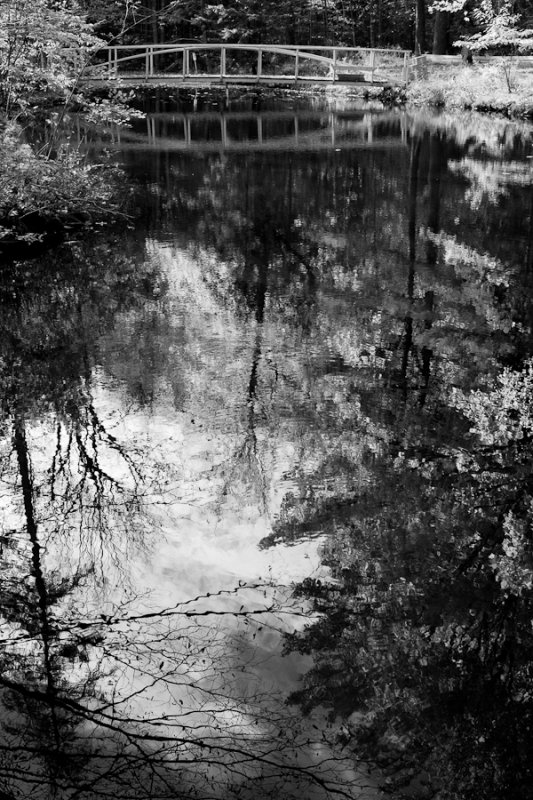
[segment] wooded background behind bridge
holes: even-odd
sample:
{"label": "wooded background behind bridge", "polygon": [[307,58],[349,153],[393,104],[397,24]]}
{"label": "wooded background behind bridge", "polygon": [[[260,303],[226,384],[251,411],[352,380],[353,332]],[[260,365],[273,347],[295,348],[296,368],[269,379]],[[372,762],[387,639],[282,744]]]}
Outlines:
{"label": "wooded background behind bridge", "polygon": [[107,0],[81,0],[90,21],[96,23],[98,33],[112,45],[212,43],[229,44],[276,44],[370,48],[397,48],[418,54],[431,53],[441,55],[459,52],[454,43],[486,29],[496,17],[499,29],[511,27],[520,29],[533,27],[533,11],[530,0],[442,0],[433,8],[432,0],[243,0],[237,4],[228,0],[217,3],[204,0],[120,0],[112,3]]}

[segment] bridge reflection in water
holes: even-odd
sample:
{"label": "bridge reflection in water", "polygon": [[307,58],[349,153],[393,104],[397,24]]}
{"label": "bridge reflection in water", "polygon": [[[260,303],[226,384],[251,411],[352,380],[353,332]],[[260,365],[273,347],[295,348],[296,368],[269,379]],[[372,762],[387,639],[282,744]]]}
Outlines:
{"label": "bridge reflection in water", "polygon": [[386,148],[406,146],[408,125],[404,115],[366,112],[261,112],[241,111],[237,112],[168,112],[149,114],[142,120],[137,120],[133,127],[110,126],[103,131],[90,128],[78,120],[78,143],[82,149],[100,149],[114,145],[123,150],[149,150],[213,152],[223,150],[228,151],[349,149],[354,148]]}

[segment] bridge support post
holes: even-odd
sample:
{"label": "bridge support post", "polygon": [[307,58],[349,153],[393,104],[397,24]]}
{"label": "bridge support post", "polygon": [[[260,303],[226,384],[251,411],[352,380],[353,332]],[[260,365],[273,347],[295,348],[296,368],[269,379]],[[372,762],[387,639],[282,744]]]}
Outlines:
{"label": "bridge support post", "polygon": [[295,57],[295,74],[294,72],[295,82],[298,78],[299,74],[299,52],[297,49]]}
{"label": "bridge support post", "polygon": [[109,77],[117,75],[118,69],[118,52],[117,48],[107,47],[108,57],[108,73]]}
{"label": "bridge support post", "polygon": [[184,78],[189,76],[190,72],[189,65],[189,50],[186,48],[184,48],[183,53],[183,76]]}
{"label": "bridge support post", "polygon": [[337,81],[337,51],[334,47],[333,52],[333,81]]}
{"label": "bridge support post", "polygon": [[258,48],[257,55],[257,73],[256,71],[258,82],[261,78],[262,74],[262,50]]}
{"label": "bridge support post", "polygon": [[375,60],[375,52],[373,49],[370,54],[370,81],[372,85],[374,80]]}
{"label": "bridge support post", "polygon": [[223,47],[221,50],[220,65],[220,77],[223,78],[226,76],[226,48]]}

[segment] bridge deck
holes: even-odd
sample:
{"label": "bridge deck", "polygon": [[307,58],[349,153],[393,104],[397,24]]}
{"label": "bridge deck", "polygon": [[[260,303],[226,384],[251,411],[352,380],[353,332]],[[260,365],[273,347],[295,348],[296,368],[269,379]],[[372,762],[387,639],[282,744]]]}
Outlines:
{"label": "bridge deck", "polygon": [[340,75],[334,80],[325,76],[315,76],[311,77],[301,76],[297,78],[293,76],[263,76],[259,79],[255,76],[238,75],[234,76],[204,75],[182,77],[182,75],[162,73],[147,76],[142,73],[125,73],[115,76],[85,79],[84,83],[96,88],[104,87],[114,83],[119,84],[120,88],[134,88],[144,86],[177,86],[185,88],[209,88],[229,85],[252,86],[260,85],[272,87],[308,87],[314,84],[322,85],[341,84],[371,85],[378,86],[390,85],[391,81],[375,78],[371,80],[364,77],[358,78]]}

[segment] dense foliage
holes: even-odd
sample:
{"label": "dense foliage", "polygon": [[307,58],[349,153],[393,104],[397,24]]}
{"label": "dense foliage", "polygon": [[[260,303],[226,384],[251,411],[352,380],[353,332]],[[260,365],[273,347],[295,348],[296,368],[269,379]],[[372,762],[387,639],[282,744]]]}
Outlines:
{"label": "dense foliage", "polygon": [[90,54],[99,44],[99,40],[93,34],[76,2],[51,2],[47,0],[9,0],[0,4],[0,102],[4,111],[9,113],[13,109],[25,108],[39,99],[39,95],[46,94],[49,101],[52,96],[62,101],[72,92]]}
{"label": "dense foliage", "polygon": [[492,44],[500,45],[494,31],[503,31],[502,24],[515,30],[524,28],[530,12],[528,3],[523,0],[501,3],[491,0],[437,0],[433,3],[423,0],[383,0],[377,3],[370,0],[304,0],[286,3],[263,2],[259,1],[208,3],[203,0],[153,0],[149,3],[121,0],[111,5],[102,0],[95,2],[85,0],[87,12],[101,34],[106,38],[121,42],[216,41],[239,42],[284,42],[292,44],[341,44],[365,47],[398,47],[425,52],[446,53],[460,37],[478,36],[488,29],[492,31]]}

